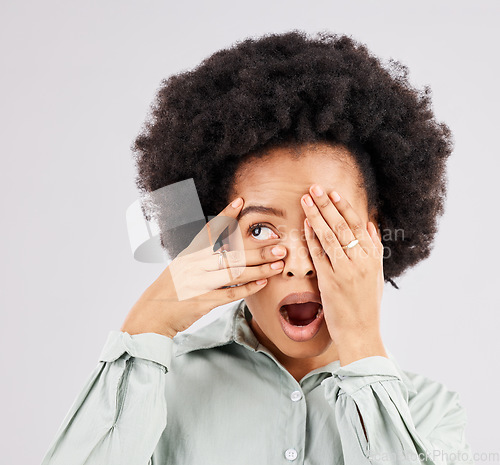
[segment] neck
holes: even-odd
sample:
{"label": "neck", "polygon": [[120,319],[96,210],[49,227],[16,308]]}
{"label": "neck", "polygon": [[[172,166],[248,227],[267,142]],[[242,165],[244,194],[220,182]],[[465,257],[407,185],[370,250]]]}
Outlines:
{"label": "neck", "polygon": [[253,318],[250,318],[249,324],[259,343],[267,348],[281,364],[294,378],[298,383],[306,375],[313,370],[326,365],[334,361],[339,359],[336,347],[333,341],[327,349],[322,353],[314,357],[300,358],[291,357],[280,351],[278,347],[264,334]]}

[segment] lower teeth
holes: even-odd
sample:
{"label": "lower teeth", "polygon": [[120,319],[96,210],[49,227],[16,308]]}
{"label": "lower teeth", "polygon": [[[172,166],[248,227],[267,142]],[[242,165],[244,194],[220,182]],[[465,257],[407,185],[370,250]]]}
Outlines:
{"label": "lower teeth", "polygon": [[294,326],[301,327],[307,326],[307,325],[312,323],[315,319],[319,318],[323,311],[322,305],[318,311],[314,319],[306,325],[295,325],[292,323],[290,321],[289,317],[288,312],[281,312],[286,322]]}

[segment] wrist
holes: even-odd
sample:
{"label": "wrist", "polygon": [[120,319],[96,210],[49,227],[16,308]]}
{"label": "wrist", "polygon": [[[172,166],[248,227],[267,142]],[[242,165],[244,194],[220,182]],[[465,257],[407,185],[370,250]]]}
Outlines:
{"label": "wrist", "polygon": [[372,356],[381,356],[389,358],[384,346],[382,339],[379,335],[367,338],[363,337],[353,338],[336,343],[337,351],[341,366],[344,366],[355,361]]}
{"label": "wrist", "polygon": [[[156,333],[171,338],[175,337],[177,331],[173,329],[165,319],[165,317],[159,310],[155,308],[154,311],[146,311],[141,301],[138,301],[130,311],[120,329],[121,332],[126,332],[130,335],[148,333]],[[160,321],[159,315],[163,317]]]}
{"label": "wrist", "polygon": [[177,333],[177,332],[169,328],[164,327],[160,328],[155,328],[150,325],[147,327],[135,324],[131,323],[125,323],[119,330],[123,332],[127,332],[130,335],[149,333],[154,333],[162,335],[173,339]]}

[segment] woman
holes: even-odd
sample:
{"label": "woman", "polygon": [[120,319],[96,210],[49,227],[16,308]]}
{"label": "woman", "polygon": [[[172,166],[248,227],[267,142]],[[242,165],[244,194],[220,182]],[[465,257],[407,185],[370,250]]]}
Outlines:
{"label": "woman", "polygon": [[[397,286],[394,279],[429,255],[446,195],[445,163],[453,148],[449,128],[433,118],[428,87],[422,92],[409,86],[406,68],[393,60],[387,68],[362,45],[347,36],[323,33],[313,38],[298,30],[243,41],[204,60],[197,68],[164,80],[152,108],[152,115],[133,145],[138,167],[137,185],[144,194],[157,192],[163,187],[192,177],[205,214],[216,215],[194,238],[168,228],[169,215],[180,206],[153,204],[146,217],[157,216],[163,246],[174,259],[131,309],[120,331],[111,331],[97,366],[58,431],[42,464],[211,464],[342,463],[447,464],[472,463],[464,433],[467,417],[456,392],[422,375],[403,371],[383,344],[380,329],[380,311],[384,282]],[[192,334],[182,332],[215,307],[230,303],[229,311]]]}

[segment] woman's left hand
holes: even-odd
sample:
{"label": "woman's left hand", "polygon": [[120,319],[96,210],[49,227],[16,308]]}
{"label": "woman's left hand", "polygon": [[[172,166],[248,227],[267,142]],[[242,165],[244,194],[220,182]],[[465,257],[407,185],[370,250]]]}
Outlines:
{"label": "woman's left hand", "polygon": [[[383,247],[373,223],[369,222],[367,228],[347,200],[342,197],[336,202],[336,191],[327,195],[319,185],[322,193],[316,196],[313,184],[310,189],[311,195],[307,194],[302,197],[301,203],[306,215],[304,226],[307,243],[317,274],[318,286],[321,294],[324,316],[330,335],[336,346],[342,366],[362,358],[375,355],[381,355],[387,357],[380,333],[380,311],[384,284],[383,267]],[[341,248],[356,239],[360,242],[350,248]],[[305,203],[307,197],[312,205]]]}

